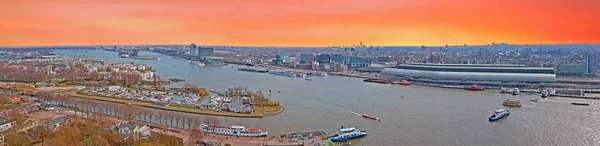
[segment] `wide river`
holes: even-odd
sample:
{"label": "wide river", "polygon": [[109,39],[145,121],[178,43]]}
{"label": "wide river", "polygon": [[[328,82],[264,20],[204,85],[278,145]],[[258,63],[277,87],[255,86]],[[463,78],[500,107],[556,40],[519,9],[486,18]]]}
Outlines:
{"label": "wide river", "polygon": [[[355,142],[370,146],[429,145],[451,146],[456,145],[537,145],[544,146],[555,145],[559,146],[574,145],[600,145],[600,116],[598,100],[590,100],[552,97],[531,103],[530,98],[539,98],[539,95],[523,93],[517,96],[506,94],[500,94],[495,90],[476,92],[453,89],[445,89],[421,86],[403,86],[386,84],[366,83],[357,78],[333,76],[321,77],[312,77],[312,81],[306,81],[301,78],[292,78],[267,74],[237,71],[237,67],[228,66],[210,67],[201,67],[162,55],[149,52],[140,52],[141,55],[157,55],[162,60],[139,60],[119,58],[115,52],[95,50],[58,50],[56,54],[83,55],[111,60],[151,65],[163,79],[178,77],[185,78],[187,82],[213,90],[225,90],[229,87],[238,86],[245,86],[254,91],[261,89],[267,96],[269,89],[273,90],[272,98],[285,106],[285,111],[279,115],[256,119],[220,117],[223,125],[236,125],[253,126],[268,131],[270,135],[280,135],[288,132],[318,130],[325,130],[330,134],[335,132],[342,126],[354,126],[368,131],[370,135]],[[511,115],[497,122],[489,122],[487,118],[491,115],[493,110],[504,108],[511,110]],[[508,98],[523,101],[523,107],[513,108],[501,106],[501,101]],[[364,113],[379,116],[383,121],[378,122],[360,117]],[[569,104],[575,101],[592,102],[591,106],[577,106]]]}

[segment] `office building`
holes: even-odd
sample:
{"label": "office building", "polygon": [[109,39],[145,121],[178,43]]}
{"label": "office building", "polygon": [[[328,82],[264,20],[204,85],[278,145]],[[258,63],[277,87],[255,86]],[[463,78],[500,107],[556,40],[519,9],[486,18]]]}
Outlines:
{"label": "office building", "polygon": [[320,54],[317,58],[317,62],[322,64],[326,63],[330,63],[331,61],[331,55],[329,54]]}
{"label": "office building", "polygon": [[198,54],[196,53],[198,53],[196,44],[192,43],[189,48],[190,48],[190,52],[189,55],[193,56],[197,56]]}
{"label": "office building", "polygon": [[198,55],[196,56],[203,57],[210,57],[214,55],[214,47],[210,46],[199,46],[198,49]]}
{"label": "office building", "polygon": [[391,57],[389,56],[380,56],[377,58],[377,62],[390,62],[391,61]]}
{"label": "office building", "polygon": [[343,55],[339,54],[333,54],[331,57],[331,62],[344,63],[345,59]]}
{"label": "office building", "polygon": [[364,58],[351,56],[345,58],[345,62],[346,66],[353,68],[357,68],[370,67],[372,62],[371,60],[367,58]]}
{"label": "office building", "polygon": [[300,63],[313,63],[311,62],[315,61],[315,54],[310,53],[308,54],[301,54],[299,55],[300,59],[299,58]]}
{"label": "office building", "polygon": [[555,67],[555,74],[558,76],[582,76],[586,74],[587,73],[587,69],[585,64],[557,64]]}
{"label": "office building", "polygon": [[596,54],[589,54],[587,55],[586,64],[587,72],[585,73],[592,74],[596,74],[597,70],[598,62]]}

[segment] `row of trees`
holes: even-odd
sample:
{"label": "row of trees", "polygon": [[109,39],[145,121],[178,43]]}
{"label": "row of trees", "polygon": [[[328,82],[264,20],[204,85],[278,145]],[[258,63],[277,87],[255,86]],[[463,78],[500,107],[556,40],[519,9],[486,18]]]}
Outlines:
{"label": "row of trees", "polygon": [[46,102],[72,108],[76,115],[79,115],[85,117],[91,117],[95,115],[91,113],[98,113],[113,116],[132,121],[135,120],[162,125],[186,129],[192,129],[202,123],[209,125],[219,125],[220,123],[219,119],[215,117],[209,116],[202,118],[188,114],[185,114],[177,112],[167,112],[169,111],[151,109],[129,104],[120,104],[110,103],[86,99],[69,97],[61,94],[56,94],[45,92],[39,92],[38,95],[39,99]]}

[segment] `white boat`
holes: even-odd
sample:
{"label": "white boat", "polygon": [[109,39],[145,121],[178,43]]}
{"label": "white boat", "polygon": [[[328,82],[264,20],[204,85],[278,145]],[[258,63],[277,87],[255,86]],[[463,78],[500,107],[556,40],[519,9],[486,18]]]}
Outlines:
{"label": "white boat", "polygon": [[510,115],[510,114],[509,110],[503,109],[497,109],[499,110],[495,110],[493,114],[489,117],[489,121],[496,121],[505,117],[509,115]]}
{"label": "white boat", "polygon": [[505,88],[501,88],[499,92],[500,93],[511,93],[511,91],[509,89]]}
{"label": "white boat", "polygon": [[549,91],[547,90],[542,90],[541,93],[541,97],[544,98],[548,97],[549,95]]}
{"label": "white boat", "polygon": [[515,89],[511,90],[511,94],[514,95],[518,95],[520,92],[519,88],[513,88]]}
{"label": "white boat", "polygon": [[521,107],[522,105],[520,101],[516,100],[511,100],[507,99],[503,101],[502,105],[507,106],[517,107]]}
{"label": "white boat", "polygon": [[531,101],[534,102],[538,102],[538,99],[534,98],[532,98]]}
{"label": "white boat", "polygon": [[313,72],[312,75],[319,76],[326,76],[329,75],[325,72]]}
{"label": "white boat", "polygon": [[225,98],[221,101],[227,103],[231,103],[232,101],[232,99],[230,98]]}
{"label": "white boat", "polygon": [[360,131],[354,127],[349,128],[341,129],[340,130],[340,131],[330,138],[331,141],[336,142],[342,141],[346,141],[357,138],[363,137],[367,135],[367,132],[364,130],[360,130]]}
{"label": "white boat", "polygon": [[236,126],[234,125],[229,127],[227,126],[211,126],[203,124],[201,124],[200,128],[206,133],[216,134],[221,135],[240,136],[245,137],[260,137],[265,136],[269,133],[268,132],[264,132],[260,129],[252,128],[246,128],[242,126]]}

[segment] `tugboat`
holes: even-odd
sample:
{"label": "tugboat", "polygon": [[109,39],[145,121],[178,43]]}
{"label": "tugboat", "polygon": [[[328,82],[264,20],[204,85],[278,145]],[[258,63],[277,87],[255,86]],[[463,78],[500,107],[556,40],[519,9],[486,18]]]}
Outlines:
{"label": "tugboat", "polygon": [[362,117],[374,120],[380,121],[380,118],[379,118],[375,116],[366,114],[362,114]]}
{"label": "tugboat", "polygon": [[496,121],[505,117],[509,115],[510,114],[509,110],[503,109],[497,109],[499,110],[495,110],[495,112],[489,117],[489,121]]}
{"label": "tugboat", "polygon": [[471,85],[469,86],[468,86],[464,89],[468,90],[477,91],[481,91],[485,89],[482,87],[480,87],[476,85]]}
{"label": "tugboat", "polygon": [[549,91],[547,90],[542,90],[541,93],[541,97],[544,98],[548,97],[549,95]]}
{"label": "tugboat", "polygon": [[516,107],[520,107],[522,106],[521,102],[516,100],[511,100],[507,99],[503,101],[502,105],[507,106]]}
{"label": "tugboat", "polygon": [[360,130],[360,131],[354,127],[350,127],[352,128],[340,129],[341,130],[329,139],[334,142],[346,141],[357,138],[363,137],[367,135],[367,132],[364,130]]}

